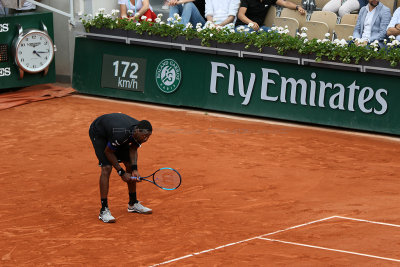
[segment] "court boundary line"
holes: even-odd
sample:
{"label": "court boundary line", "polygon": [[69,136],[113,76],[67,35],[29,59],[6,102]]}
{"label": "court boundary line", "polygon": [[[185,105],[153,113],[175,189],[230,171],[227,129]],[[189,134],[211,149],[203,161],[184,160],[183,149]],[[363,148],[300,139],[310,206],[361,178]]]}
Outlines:
{"label": "court boundary line", "polygon": [[273,242],[277,242],[307,247],[321,249],[331,251],[338,252],[379,259],[391,261],[400,262],[400,259],[389,258],[367,254],[360,253],[349,251],[328,248],[310,245],[299,243],[267,238],[266,237],[274,234],[281,233],[287,231],[316,223],[326,221],[335,218],[346,220],[350,220],[369,223],[395,227],[400,227],[400,225],[394,224],[385,223],[373,221],[335,215],[328,217],[324,218],[301,224],[289,227],[269,233],[242,240],[235,242],[230,243],[213,248],[189,254],[149,266],[150,267],[158,266],[167,264],[198,255],[224,248],[243,243],[257,239],[265,240]]}
{"label": "court boundary line", "polygon": [[311,245],[294,242],[285,241],[283,240],[273,239],[261,237],[257,239],[267,240],[266,241],[276,242],[293,245],[306,247],[319,249],[324,250],[349,254],[360,256],[363,256],[373,258],[390,261],[399,262],[400,262],[400,259],[389,258],[385,257],[377,256],[374,255],[361,253],[343,250],[337,249],[328,248],[324,247]]}
{"label": "court boundary line", "polygon": [[256,118],[243,114],[224,114],[218,111],[202,110],[196,110],[189,107],[179,107],[163,106],[152,103],[132,102],[126,99],[111,99],[98,96],[90,95],[74,94],[69,97],[74,97],[101,101],[121,103],[148,108],[153,108],[163,110],[175,111],[176,112],[183,111],[192,114],[202,115],[206,114],[213,117],[230,119],[239,121],[265,123],[264,124],[283,126],[293,128],[299,128],[335,133],[358,136],[370,138],[381,139],[389,141],[400,142],[400,138],[393,136],[389,136],[384,133],[360,132],[362,130],[342,128],[329,128],[329,126],[321,125],[313,125],[305,124],[300,122],[279,120],[280,119],[273,120],[270,118]]}

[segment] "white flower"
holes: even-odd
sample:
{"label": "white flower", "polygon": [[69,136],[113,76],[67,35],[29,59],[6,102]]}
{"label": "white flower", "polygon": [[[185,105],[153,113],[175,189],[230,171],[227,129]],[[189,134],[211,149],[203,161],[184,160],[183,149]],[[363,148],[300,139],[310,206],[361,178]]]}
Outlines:
{"label": "white flower", "polygon": [[354,38],[351,34],[348,38],[351,40]]}
{"label": "white flower", "polygon": [[304,43],[307,43],[308,41],[307,37],[305,40],[304,38]]}
{"label": "white flower", "polygon": [[170,16],[167,20],[167,22],[172,22],[173,20],[172,16],[171,18]]}
{"label": "white flower", "polygon": [[326,38],[330,37],[330,33],[326,33],[325,36]]}
{"label": "white flower", "polygon": [[130,17],[134,12],[133,10],[128,10],[127,13]]}
{"label": "white flower", "polygon": [[253,23],[249,23],[248,25],[251,29],[254,25]]}
{"label": "white flower", "polygon": [[189,21],[186,25],[186,28],[192,28],[193,26]]}
{"label": "white flower", "polygon": [[245,32],[249,32],[251,30],[249,28],[245,28],[244,30]]}
{"label": "white flower", "polygon": [[155,20],[156,23],[160,23],[161,21],[161,19],[157,17]]}
{"label": "white flower", "polygon": [[202,30],[202,28],[197,28],[197,32],[201,32]]}
{"label": "white flower", "polygon": [[141,24],[142,23],[138,22],[137,21],[136,26],[140,26]]}
{"label": "white flower", "polygon": [[111,13],[113,16],[117,16],[120,12],[119,10],[115,9],[114,8],[111,12]]}
{"label": "white flower", "polygon": [[230,30],[231,33],[235,33],[235,30],[233,29]]}
{"label": "white flower", "polygon": [[303,32],[307,31],[308,29],[306,27],[302,27],[301,30]]}
{"label": "white flower", "polygon": [[196,29],[201,28],[202,28],[202,22],[201,24],[200,22],[196,24]]}
{"label": "white flower", "polygon": [[277,29],[277,27],[271,27],[272,32],[273,31],[276,31]]}
{"label": "white flower", "polygon": [[102,14],[105,12],[105,8],[99,8],[98,11],[101,15]]}
{"label": "white flower", "polygon": [[400,45],[400,41],[396,39],[397,40],[393,40],[392,43],[392,44],[396,46]]}
{"label": "white flower", "polygon": [[158,24],[163,25],[166,23],[162,21]]}
{"label": "white flower", "polygon": [[210,36],[211,37],[214,35],[211,33]]}
{"label": "white flower", "polygon": [[146,20],[147,18],[148,17],[143,15],[141,18],[141,20]]}
{"label": "white flower", "polygon": [[394,35],[390,35],[389,38],[390,40],[394,40],[396,37]]}
{"label": "white flower", "polygon": [[149,19],[146,21],[151,22],[152,22],[152,19]]}
{"label": "white flower", "polygon": [[178,13],[174,13],[173,17],[177,20],[181,17],[180,16]]}
{"label": "white flower", "polygon": [[161,14],[160,12],[157,16],[157,18],[160,18],[160,20],[163,16],[162,12]]}
{"label": "white flower", "polygon": [[304,32],[300,34],[300,37],[303,38],[307,37],[307,34]]}
{"label": "white flower", "polygon": [[322,41],[319,39],[318,38],[317,43],[320,43]]}
{"label": "white flower", "polygon": [[109,14],[105,14],[104,17],[107,18],[111,18],[111,15]]}

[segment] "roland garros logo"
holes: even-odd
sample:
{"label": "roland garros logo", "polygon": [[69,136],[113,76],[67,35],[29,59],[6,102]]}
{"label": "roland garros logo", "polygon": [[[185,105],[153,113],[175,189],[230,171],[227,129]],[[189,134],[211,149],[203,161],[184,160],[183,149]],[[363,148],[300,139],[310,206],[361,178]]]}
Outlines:
{"label": "roland garros logo", "polygon": [[175,91],[179,86],[182,78],[181,70],[177,62],[172,59],[164,59],[164,60],[160,62],[157,68],[156,73],[156,82],[159,89],[165,93],[171,93]]}

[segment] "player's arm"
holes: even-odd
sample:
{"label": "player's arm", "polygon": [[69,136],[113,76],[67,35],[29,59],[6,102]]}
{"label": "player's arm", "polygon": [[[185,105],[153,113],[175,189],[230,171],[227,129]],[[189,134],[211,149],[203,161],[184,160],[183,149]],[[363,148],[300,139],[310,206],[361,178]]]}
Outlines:
{"label": "player's arm", "polygon": [[[123,170],[123,168],[119,165],[117,157],[115,154],[115,150],[110,143],[106,146],[106,147],[104,152],[107,158],[114,168],[118,171]],[[121,175],[122,180],[126,182],[130,181],[130,175],[127,173],[123,173],[123,175]]]}
{"label": "player's arm", "polygon": [[140,177],[139,173],[138,172],[137,162],[138,158],[138,150],[137,152],[138,147],[136,145],[132,144],[129,147],[130,161],[132,168],[132,176],[135,177]]}

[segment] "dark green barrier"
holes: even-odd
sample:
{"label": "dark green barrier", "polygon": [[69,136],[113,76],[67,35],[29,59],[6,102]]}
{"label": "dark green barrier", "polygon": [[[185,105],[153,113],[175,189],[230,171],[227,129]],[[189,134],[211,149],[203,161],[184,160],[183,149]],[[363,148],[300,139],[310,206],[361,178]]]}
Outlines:
{"label": "dark green barrier", "polygon": [[[13,40],[18,34],[17,24],[20,24],[24,30],[31,28],[42,30],[41,22],[44,23],[52,40],[54,40],[53,17],[53,13],[40,13],[35,12],[31,13],[23,13],[6,16],[0,16],[0,90],[3,89],[18,87],[23,87],[38,84],[51,83],[55,82],[55,59],[51,62],[47,75],[43,76],[43,72],[34,74],[28,73],[24,73],[23,79],[20,79],[20,75],[18,67],[14,62],[14,57],[12,51],[12,44]],[[38,54],[32,55],[38,57]]]}
{"label": "dark green barrier", "polygon": [[83,93],[178,106],[183,106],[296,121],[400,135],[400,110],[398,102],[400,95],[397,85],[399,78],[376,74],[328,69],[254,59],[246,59],[168,49],[132,45],[81,38],[76,38],[73,87]]}

